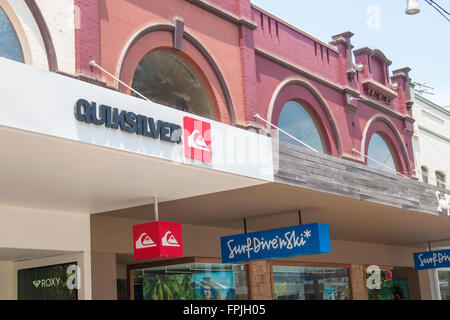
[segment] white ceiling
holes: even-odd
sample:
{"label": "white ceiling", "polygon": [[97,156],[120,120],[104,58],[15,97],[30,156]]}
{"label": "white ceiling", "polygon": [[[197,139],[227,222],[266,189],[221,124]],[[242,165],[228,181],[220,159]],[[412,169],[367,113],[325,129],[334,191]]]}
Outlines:
{"label": "white ceiling", "polygon": [[15,261],[15,262],[19,261],[35,259],[63,255],[71,252],[66,251],[44,250],[23,249],[5,248],[0,248],[0,261]]}
{"label": "white ceiling", "polygon": [[264,182],[254,179],[178,163],[153,157],[136,154],[32,133],[0,126],[0,142],[2,157],[0,157],[0,204],[5,205],[31,207],[69,212],[94,213],[131,207],[152,203],[154,194],[158,196],[158,201],[161,202],[256,185]]}

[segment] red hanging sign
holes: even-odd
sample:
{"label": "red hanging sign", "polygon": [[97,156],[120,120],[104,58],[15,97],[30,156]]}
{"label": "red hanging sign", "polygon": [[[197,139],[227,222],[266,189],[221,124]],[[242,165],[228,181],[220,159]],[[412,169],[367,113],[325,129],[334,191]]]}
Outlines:
{"label": "red hanging sign", "polygon": [[134,256],[136,260],[183,257],[182,232],[181,223],[166,222],[160,221],[134,226],[133,227]]}

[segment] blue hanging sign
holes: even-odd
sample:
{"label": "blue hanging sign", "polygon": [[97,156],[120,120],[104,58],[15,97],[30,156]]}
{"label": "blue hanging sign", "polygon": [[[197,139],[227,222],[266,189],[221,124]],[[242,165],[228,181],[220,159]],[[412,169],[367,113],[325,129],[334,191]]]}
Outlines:
{"label": "blue hanging sign", "polygon": [[415,270],[426,270],[431,269],[446,268],[450,267],[450,251],[448,248],[447,250],[435,251],[422,252],[418,253],[414,253],[414,258]]}
{"label": "blue hanging sign", "polygon": [[222,263],[238,263],[259,260],[318,254],[331,252],[329,224],[315,223],[316,224],[301,225],[297,226],[251,233],[221,237],[221,243]]}

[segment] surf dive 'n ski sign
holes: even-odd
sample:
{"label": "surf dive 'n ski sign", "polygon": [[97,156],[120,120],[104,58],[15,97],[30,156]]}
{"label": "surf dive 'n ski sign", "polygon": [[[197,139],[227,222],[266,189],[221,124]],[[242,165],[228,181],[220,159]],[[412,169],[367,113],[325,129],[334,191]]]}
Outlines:
{"label": "surf dive 'n ski sign", "polygon": [[235,263],[278,258],[309,255],[325,253],[331,252],[331,248],[329,228],[328,224],[316,223],[314,224],[302,225],[278,229],[221,237],[222,263]]}

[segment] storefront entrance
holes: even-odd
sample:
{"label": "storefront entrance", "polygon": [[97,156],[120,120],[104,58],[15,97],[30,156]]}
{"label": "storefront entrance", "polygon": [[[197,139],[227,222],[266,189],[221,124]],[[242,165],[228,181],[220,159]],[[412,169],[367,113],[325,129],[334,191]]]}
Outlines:
{"label": "storefront entrance", "polygon": [[[251,279],[269,277],[268,296],[275,300],[346,300],[359,299],[352,290],[359,278],[363,278],[368,282],[374,273],[368,266],[361,270],[361,274],[351,272],[353,266],[342,264],[307,263],[289,261],[266,261],[269,268],[265,274],[256,271],[247,264],[221,264],[219,259],[203,258],[184,258],[179,259],[129,266],[128,271],[128,280],[131,290],[130,299],[139,300],[247,300],[252,298],[255,288]],[[420,300],[420,287],[417,272],[413,268],[392,267],[382,266],[379,270],[379,286],[362,288],[366,293],[366,300]],[[448,299],[448,271],[444,271],[439,274],[441,282],[441,293],[444,299]],[[361,277],[364,272],[365,276]]]}

